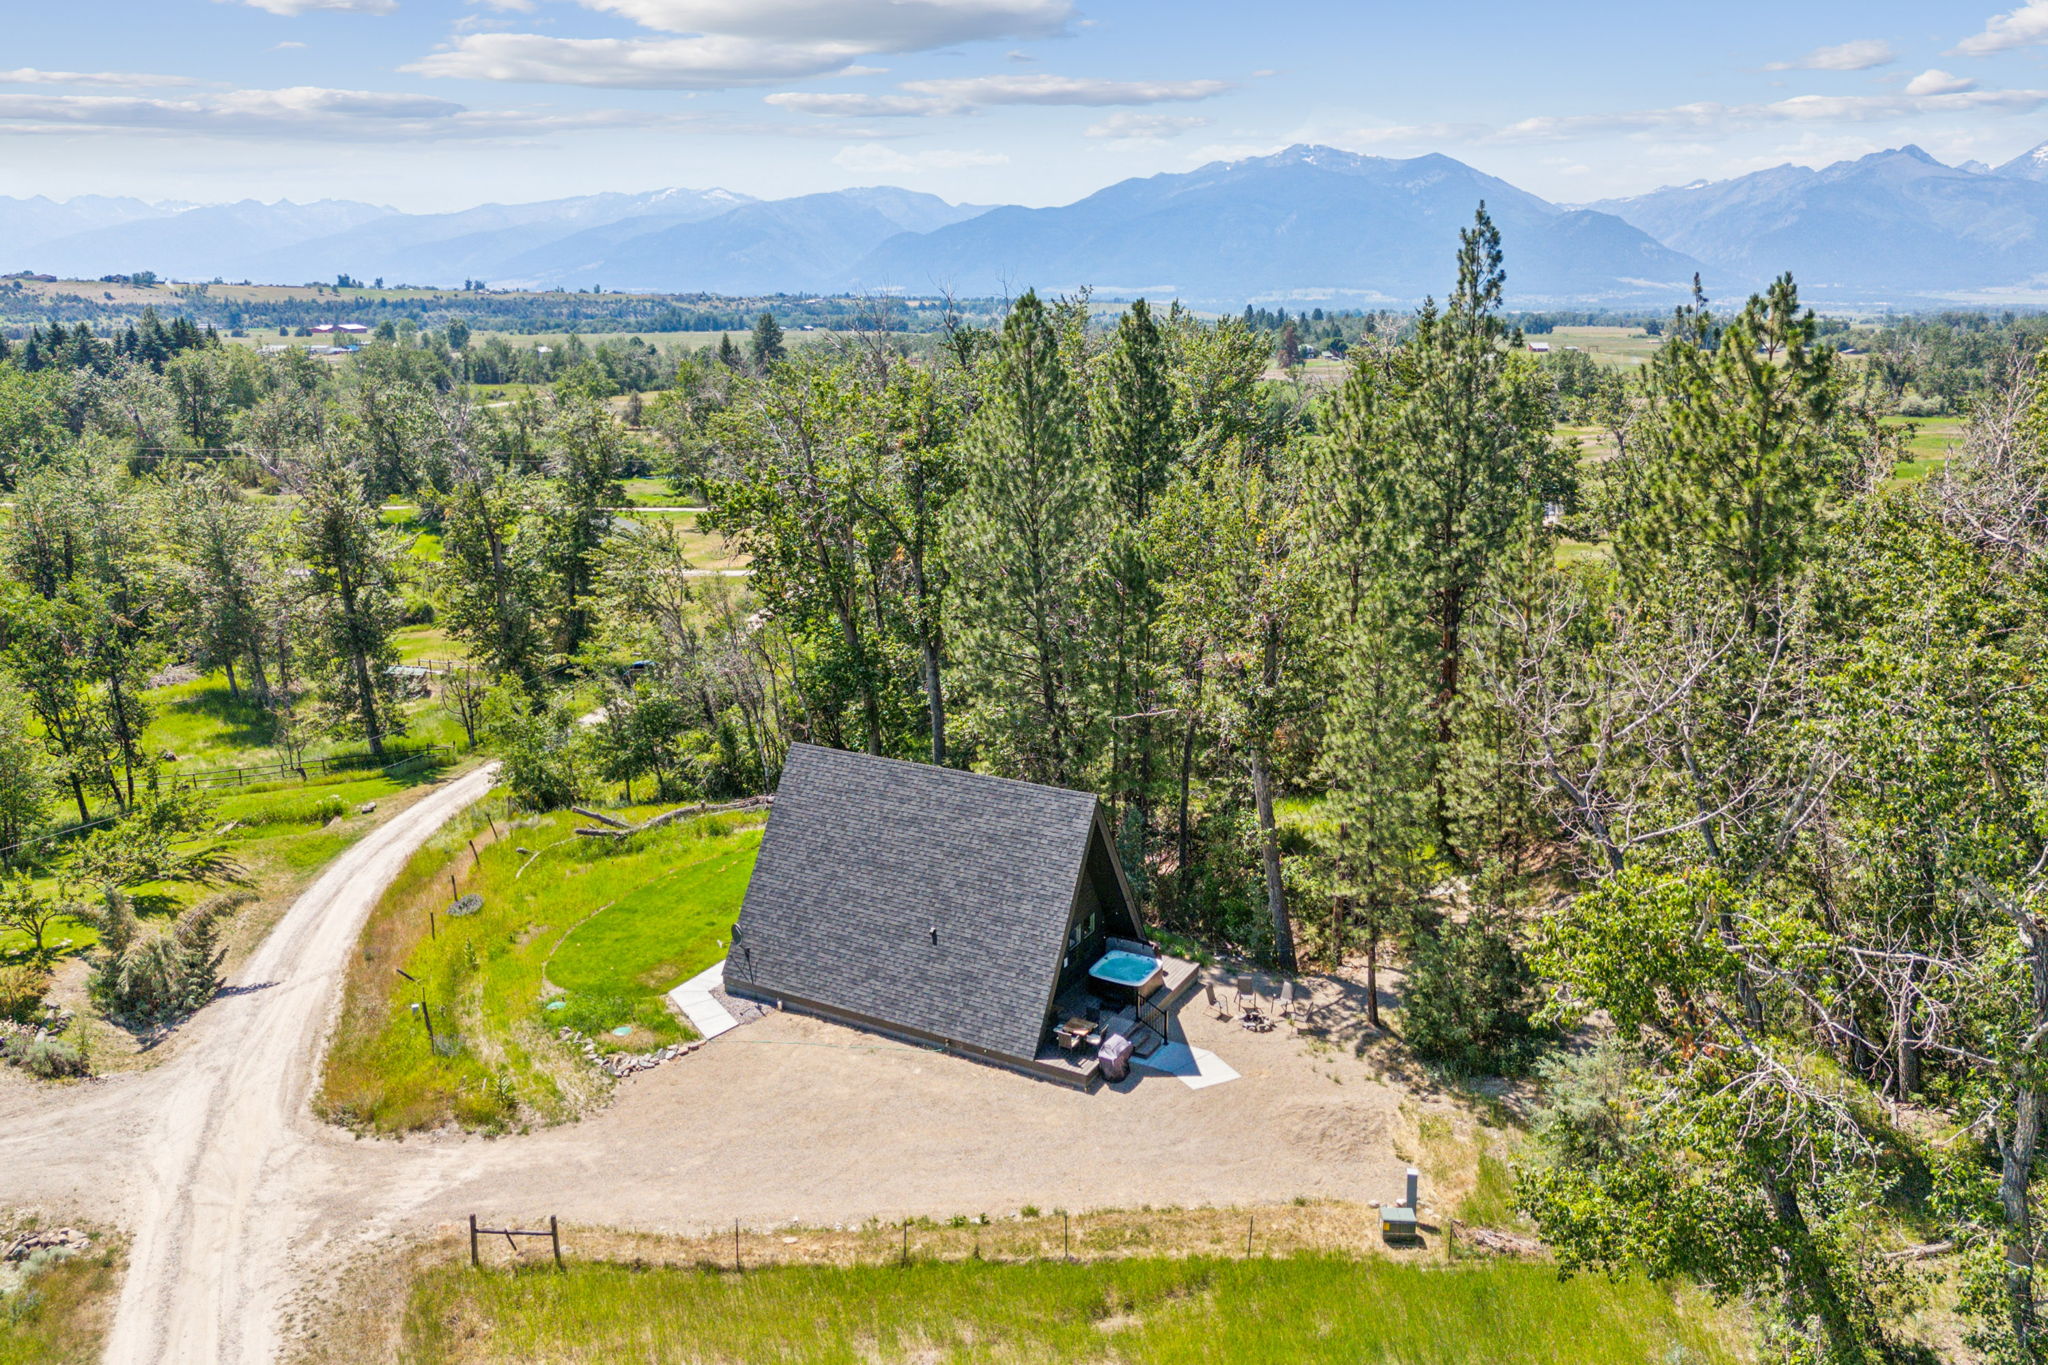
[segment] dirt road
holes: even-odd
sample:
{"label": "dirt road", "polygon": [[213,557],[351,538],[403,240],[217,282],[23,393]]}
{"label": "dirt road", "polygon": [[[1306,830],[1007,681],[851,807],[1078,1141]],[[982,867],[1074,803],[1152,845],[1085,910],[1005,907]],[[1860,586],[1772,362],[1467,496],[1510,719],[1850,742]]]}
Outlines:
{"label": "dirt road", "polygon": [[279,1355],[279,1308],[291,1289],[292,1254],[300,1245],[305,1182],[296,1177],[323,1138],[306,1106],[315,1052],[338,1001],[338,982],[364,918],[385,885],[435,829],[489,788],[489,770],[478,770],[434,792],[352,846],[292,905],[222,999],[206,1009],[181,1054],[154,1072],[73,1093],[66,1102],[10,1116],[0,1105],[0,1169],[32,1175],[36,1191],[94,1205],[112,1199],[133,1236],[130,1261],[105,1359],[118,1365],[263,1362]]}

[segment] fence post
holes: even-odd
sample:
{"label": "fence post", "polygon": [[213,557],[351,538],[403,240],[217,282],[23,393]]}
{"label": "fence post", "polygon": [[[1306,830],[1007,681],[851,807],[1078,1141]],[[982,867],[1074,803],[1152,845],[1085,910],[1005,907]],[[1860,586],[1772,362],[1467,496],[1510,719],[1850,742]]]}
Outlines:
{"label": "fence post", "polygon": [[560,1247],[557,1215],[550,1215],[550,1235],[555,1263],[559,1270],[564,1268]]}
{"label": "fence post", "polygon": [[1248,1214],[1246,1249],[1247,1259],[1252,1255],[1255,1220],[1255,1214]]}
{"label": "fence post", "polygon": [[901,1264],[905,1267],[909,1265],[908,1242],[908,1221],[907,1217],[902,1223],[902,1259]]}
{"label": "fence post", "polygon": [[1071,1261],[1069,1215],[1063,1210],[1062,1214],[1063,1234],[1063,1258]]}
{"label": "fence post", "polygon": [[736,1217],[734,1228],[734,1247],[735,1269],[736,1274],[743,1273],[743,1269],[741,1257],[740,1222]]}
{"label": "fence post", "polygon": [[468,1218],[469,1226],[470,1256],[473,1269],[480,1268],[480,1263],[478,1249],[478,1233],[476,1216],[473,1212]]}

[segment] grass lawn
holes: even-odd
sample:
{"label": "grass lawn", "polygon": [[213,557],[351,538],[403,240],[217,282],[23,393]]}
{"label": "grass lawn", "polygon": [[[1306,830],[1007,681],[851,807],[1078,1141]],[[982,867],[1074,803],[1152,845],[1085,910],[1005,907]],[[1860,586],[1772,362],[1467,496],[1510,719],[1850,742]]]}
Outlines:
{"label": "grass lawn", "polygon": [[[145,746],[151,754],[176,756],[164,766],[165,777],[175,777],[179,771],[274,765],[282,759],[274,747],[269,716],[245,693],[240,698],[230,696],[223,672],[213,672],[192,680],[154,689],[146,695],[157,711],[145,735]],[[420,699],[407,704],[408,731],[404,742],[450,744],[463,739],[460,727],[434,700]],[[402,663],[424,658],[460,657],[463,651],[442,629],[426,626],[407,628],[394,633]],[[359,739],[320,738],[307,749],[306,758],[315,759],[338,753],[360,753],[365,747]]]}
{"label": "grass lawn", "polygon": [[644,523],[659,521],[684,528],[684,550],[692,567],[704,569],[720,569],[746,567],[751,557],[734,549],[721,535],[699,529],[699,516],[694,512],[644,512],[632,515],[635,522]]}
{"label": "grass lawn", "polygon": [[1906,429],[1909,433],[1906,448],[1908,458],[1896,466],[1893,477],[1896,483],[1917,482],[1945,466],[1962,441],[1966,422],[1958,418],[1920,418],[1886,417],[1883,425]]}
{"label": "grass lawn", "polygon": [[[317,1107],[328,1118],[375,1131],[406,1131],[452,1122],[487,1131],[570,1118],[599,1090],[600,1079],[554,1035],[566,1023],[592,1036],[607,1050],[644,1050],[689,1036],[661,994],[719,959],[740,905],[759,840],[759,816],[714,816],[664,827],[625,841],[580,838],[571,832],[586,819],[567,812],[508,822],[502,803],[494,798],[423,846],[374,911],[345,989],[341,1019],[324,1067]],[[480,912],[451,920],[445,913],[456,892],[481,896]],[[440,1042],[430,1044],[415,1005],[424,997]]]}
{"label": "grass lawn", "polygon": [[622,483],[628,504],[634,506],[684,506],[695,505],[696,498],[678,493],[665,478],[648,477],[626,478]]}
{"label": "grass lawn", "polygon": [[1744,1361],[1731,1322],[1690,1290],[1588,1276],[1561,1281],[1553,1266],[1497,1261],[1444,1266],[1318,1253],[1245,1259],[1144,1257],[1087,1264],[912,1261],[911,1266],[789,1266],[735,1274],[707,1269],[601,1263],[478,1273],[463,1265],[434,1266],[414,1281],[406,1311],[401,1358],[424,1365],[513,1360],[603,1364],[626,1360],[843,1365],[872,1361],[1015,1363],[1300,1361],[1424,1365],[1629,1365]]}

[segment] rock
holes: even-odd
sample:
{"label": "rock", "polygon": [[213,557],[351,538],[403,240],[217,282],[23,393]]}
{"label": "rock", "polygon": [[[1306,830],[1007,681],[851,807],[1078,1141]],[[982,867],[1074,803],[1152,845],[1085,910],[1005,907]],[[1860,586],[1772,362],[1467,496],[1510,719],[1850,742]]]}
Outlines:
{"label": "rock", "polygon": [[91,1239],[88,1234],[73,1228],[36,1229],[20,1234],[7,1244],[5,1250],[0,1252],[0,1261],[21,1262],[37,1251],[59,1249],[66,1254],[81,1253],[90,1247]]}
{"label": "rock", "polygon": [[358,808],[359,813],[367,815],[374,813],[377,808],[377,802],[373,800],[364,803]]}

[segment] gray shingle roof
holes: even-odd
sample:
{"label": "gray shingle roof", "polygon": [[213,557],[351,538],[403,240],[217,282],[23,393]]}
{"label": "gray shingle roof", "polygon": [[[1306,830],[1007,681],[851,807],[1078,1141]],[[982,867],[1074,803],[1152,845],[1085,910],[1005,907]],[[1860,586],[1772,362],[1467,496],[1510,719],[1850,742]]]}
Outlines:
{"label": "gray shingle roof", "polygon": [[1095,821],[1096,799],[1092,794],[799,744],[790,750],[744,903],[726,973],[729,985],[758,994],[798,998],[1026,1061],[1037,1052],[1076,888]]}

